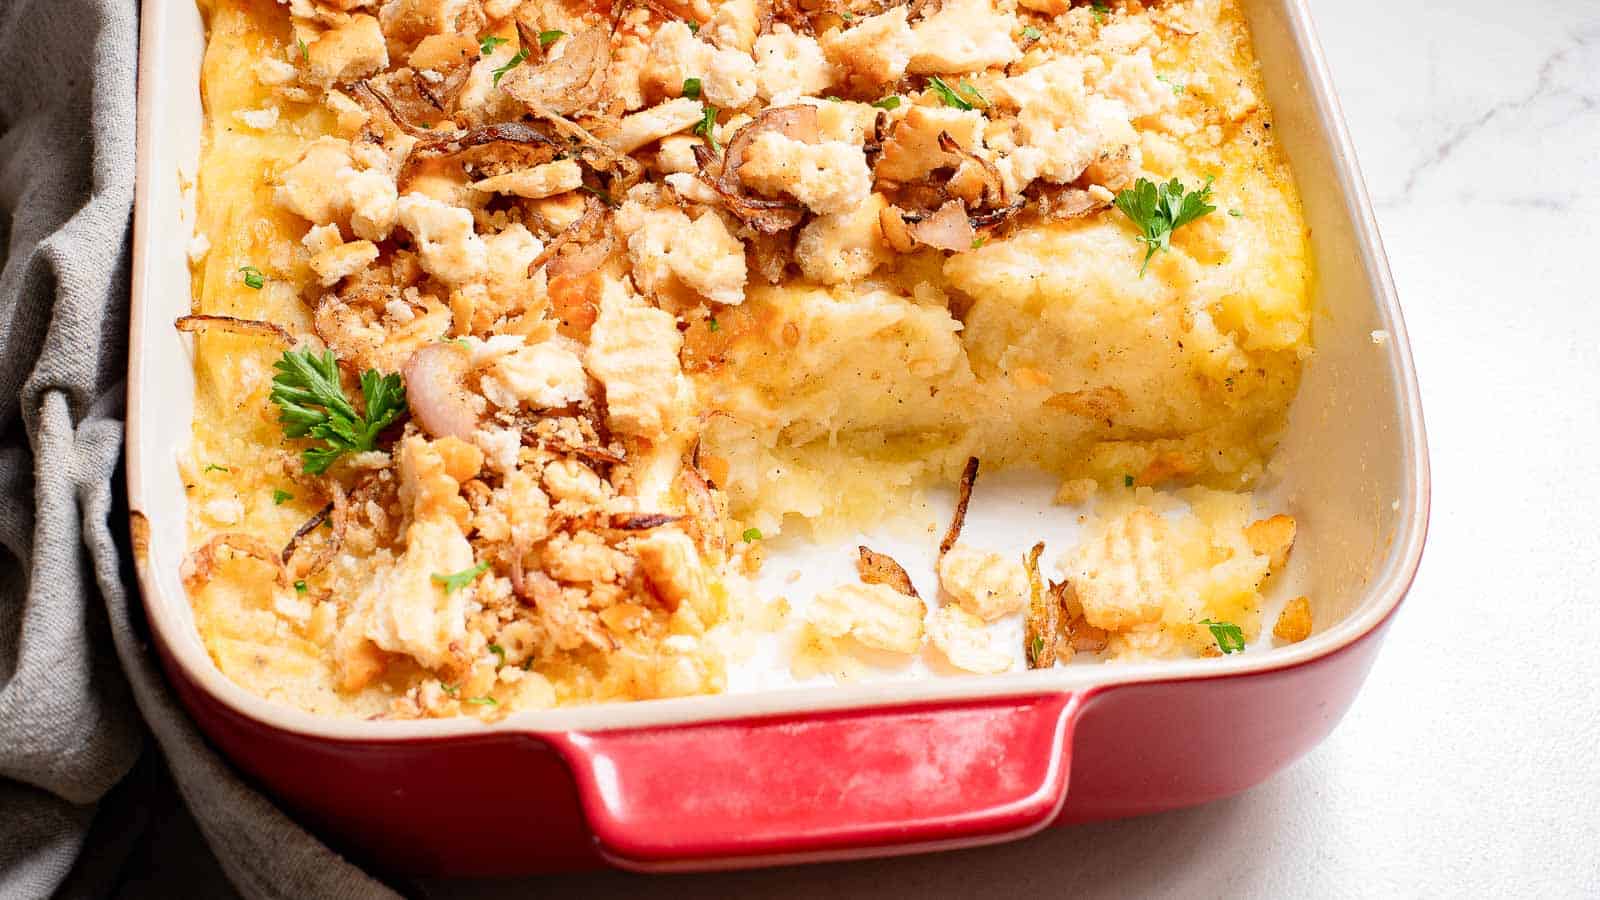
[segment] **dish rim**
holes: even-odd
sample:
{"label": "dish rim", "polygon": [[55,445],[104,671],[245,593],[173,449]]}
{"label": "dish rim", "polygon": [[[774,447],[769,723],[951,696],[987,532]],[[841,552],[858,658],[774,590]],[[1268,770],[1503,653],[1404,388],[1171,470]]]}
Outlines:
{"label": "dish rim", "polygon": [[1394,614],[1416,575],[1428,530],[1431,478],[1419,391],[1406,328],[1369,197],[1306,0],[1278,0],[1309,77],[1304,87],[1327,133],[1331,159],[1382,327],[1390,334],[1383,357],[1397,396],[1402,456],[1396,527],[1384,566],[1366,584],[1352,613],[1330,628],[1299,643],[1265,653],[1201,659],[1093,666],[857,684],[785,687],[752,692],[598,704],[516,712],[492,723],[465,716],[443,719],[367,721],[314,714],[254,695],[224,676],[199,643],[174,638],[187,627],[172,606],[188,597],[173,598],[160,585],[140,537],[149,467],[174,464],[168,456],[142,453],[146,324],[160,325],[146,300],[156,291],[151,229],[157,166],[173,164],[151,150],[161,86],[172,67],[162,0],[141,0],[136,179],[132,252],[126,457],[129,506],[139,584],[152,636],[169,662],[199,690],[231,712],[282,732],[327,740],[384,743],[508,734],[547,734],[691,725],[775,716],[1052,693],[1095,693],[1120,685],[1255,675],[1297,667],[1324,658],[1366,637]]}

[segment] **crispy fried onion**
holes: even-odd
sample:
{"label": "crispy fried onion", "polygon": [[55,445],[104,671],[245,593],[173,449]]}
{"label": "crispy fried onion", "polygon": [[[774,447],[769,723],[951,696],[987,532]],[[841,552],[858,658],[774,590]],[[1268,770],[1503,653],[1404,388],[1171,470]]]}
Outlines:
{"label": "crispy fried onion", "polygon": [[620,153],[582,126],[542,103],[523,101],[533,115],[546,121],[569,143],[567,149],[593,169],[610,172],[613,177],[609,189],[612,196],[620,196],[640,180],[643,174],[643,166],[631,156]]}
{"label": "crispy fried onion", "polygon": [[709,484],[696,465],[690,464],[682,467],[678,478],[689,517],[684,524],[686,532],[706,556],[719,561],[726,558],[728,550],[726,536],[720,526],[722,512]]}
{"label": "crispy fried onion", "polygon": [[628,514],[616,514],[611,517],[609,525],[611,529],[621,531],[646,531],[676,523],[682,520],[685,516],[679,515],[656,513],[632,513]]}
{"label": "crispy fried onion", "polygon": [[174,324],[178,331],[190,333],[197,333],[214,330],[236,334],[269,337],[278,339],[288,344],[294,343],[294,339],[284,327],[271,322],[218,315],[189,315],[178,318]]}
{"label": "crispy fried onion", "polygon": [[412,415],[430,437],[439,438],[447,436],[468,439],[479,426],[480,411],[465,383],[470,366],[470,357],[465,349],[452,342],[438,342],[424,345],[412,354],[403,368],[407,402]]}
{"label": "crispy fried onion", "polygon": [[942,151],[956,156],[965,162],[972,162],[983,174],[983,186],[975,207],[994,206],[1004,207],[1008,205],[1006,189],[998,169],[992,162],[965,148],[946,131],[941,131],[936,139]]}
{"label": "crispy fried onion", "polygon": [[[542,108],[568,117],[590,108],[604,99],[607,72],[612,56],[611,38],[602,28],[590,28],[568,38],[562,47],[561,55],[536,66],[523,65],[512,69],[502,80],[500,88],[538,114]],[[523,46],[539,46],[537,33],[523,36]],[[519,32],[524,27],[519,20]]]}
{"label": "crispy fried onion", "polygon": [[754,197],[745,194],[737,174],[750,142],[763,131],[774,131],[804,143],[815,143],[819,138],[819,127],[816,107],[806,104],[767,108],[757,114],[753,120],[739,129],[729,141],[721,160],[707,147],[696,144],[694,152],[699,169],[698,177],[721,198],[728,210],[746,224],[762,233],[772,234],[798,226],[803,217],[805,209],[797,202]]}
{"label": "crispy fried onion", "polygon": [[[297,530],[282,552],[281,559],[294,577],[303,578],[319,571],[332,561],[341,548],[347,525],[348,502],[345,491],[339,483],[330,479],[329,484],[334,498]],[[324,521],[331,526],[330,536],[319,544],[305,556],[300,553],[305,548],[306,539]]]}
{"label": "crispy fried onion", "polygon": [[1032,195],[1037,215],[1046,220],[1063,221],[1087,216],[1110,207],[1113,201],[1109,191],[1092,191],[1079,187],[1053,185],[1037,182],[1028,192]]}
{"label": "crispy fried onion", "polygon": [[583,214],[550,242],[531,262],[528,269],[528,277],[533,277],[534,273],[551,261],[565,247],[575,239],[590,237],[606,216],[609,208],[598,197],[588,196]]}
{"label": "crispy fried onion", "polygon": [[440,135],[434,133],[412,147],[400,169],[397,181],[404,184],[417,166],[426,161],[454,156],[475,148],[502,143],[518,145],[544,147],[558,152],[562,147],[561,142],[543,131],[523,122],[503,122]]}
{"label": "crispy fried onion", "polygon": [[942,250],[963,251],[971,249],[976,238],[976,232],[968,218],[964,205],[959,200],[948,200],[932,215],[911,220],[913,216],[906,216],[908,234],[914,242]]}
{"label": "crispy fried onion", "polygon": [[260,537],[234,531],[215,535],[189,555],[183,568],[182,577],[186,590],[195,591],[215,575],[219,561],[217,557],[218,551],[225,547],[239,554],[255,558],[273,568],[275,582],[281,587],[288,587],[289,581],[286,569],[282,561]]}
{"label": "crispy fried onion", "polygon": [[867,584],[878,584],[885,585],[900,593],[917,598],[919,595],[904,568],[890,556],[873,551],[861,544],[858,548],[857,570],[861,581]]}
{"label": "crispy fried onion", "polygon": [[979,471],[979,458],[970,456],[964,467],[958,488],[958,497],[951,524],[939,546],[939,555],[941,559],[958,541],[963,527],[972,492]]}
{"label": "crispy fried onion", "polygon": [[438,138],[438,133],[421,127],[412,122],[399,109],[396,103],[386,92],[364,79],[354,83],[351,87],[356,100],[372,115],[380,111],[402,131],[411,136],[423,140]]}
{"label": "crispy fried onion", "polygon": [[1023,558],[1029,582],[1029,600],[1025,615],[1024,652],[1029,669],[1051,668],[1055,663],[1062,604],[1055,590],[1046,591],[1039,567],[1039,558],[1044,549],[1044,542],[1037,542]]}

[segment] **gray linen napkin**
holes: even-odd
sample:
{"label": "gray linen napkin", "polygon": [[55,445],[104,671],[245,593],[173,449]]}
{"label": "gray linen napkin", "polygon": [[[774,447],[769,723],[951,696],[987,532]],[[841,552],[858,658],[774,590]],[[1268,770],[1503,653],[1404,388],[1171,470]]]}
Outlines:
{"label": "gray linen napkin", "polygon": [[[248,786],[204,743],[164,682],[143,634],[142,613],[124,562],[126,516],[120,479],[127,312],[128,255],[135,160],[136,0],[0,0],[0,541],[7,552],[0,554],[0,898],[49,896],[61,886],[79,858],[103,856],[103,848],[84,845],[99,802],[135,765],[148,728],[208,842],[234,885],[247,897],[395,897],[392,891],[331,851]],[[101,893],[110,885],[84,887],[81,873],[72,879],[72,893]],[[114,880],[118,867],[95,857],[91,868]]]}

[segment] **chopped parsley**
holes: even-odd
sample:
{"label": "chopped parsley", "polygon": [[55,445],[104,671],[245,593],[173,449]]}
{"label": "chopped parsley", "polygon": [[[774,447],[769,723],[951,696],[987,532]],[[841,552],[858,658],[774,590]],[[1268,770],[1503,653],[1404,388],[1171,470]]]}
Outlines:
{"label": "chopped parsley", "polygon": [[762,539],[762,533],[758,528],[752,527],[744,530],[742,534],[743,541],[748,542],[753,542]]}
{"label": "chopped parsley", "polygon": [[1036,41],[1043,37],[1041,30],[1033,26],[1026,26],[1022,31],[1022,37],[1029,41]]}
{"label": "chopped parsley", "polygon": [[237,269],[243,276],[243,281],[246,286],[252,289],[259,290],[263,288],[265,281],[265,277],[261,270],[254,266],[244,266]]}
{"label": "chopped parsley", "polygon": [[566,34],[564,31],[558,30],[541,31],[538,35],[538,39],[541,49],[547,48]]}
{"label": "chopped parsley", "polygon": [[324,444],[301,451],[305,472],[315,475],[324,473],[332,462],[345,453],[375,450],[378,435],[401,415],[406,407],[405,392],[399,374],[384,375],[369,368],[359,378],[365,413],[359,415],[343,391],[337,360],[331,350],[318,355],[311,350],[286,350],[276,364],[270,398],[280,409],[280,420],[288,437],[317,439]]}
{"label": "chopped parsley", "polygon": [[1167,76],[1158,74],[1156,77],[1158,81],[1168,84],[1172,91],[1176,95],[1183,95],[1186,91],[1186,85],[1182,83],[1172,82]]}
{"label": "chopped parsley", "polygon": [[294,498],[293,494],[282,489],[275,489],[272,494],[272,498],[275,505],[280,505]]}
{"label": "chopped parsley", "polygon": [[491,34],[481,39],[479,43],[480,50],[480,54],[484,56],[490,55],[499,46],[507,43],[510,39]]}
{"label": "chopped parsley", "polygon": [[897,108],[901,105],[901,98],[897,95],[889,95],[871,103],[871,106],[886,110],[893,110]]}
{"label": "chopped parsley", "polygon": [[707,104],[703,104],[703,112],[701,121],[694,126],[692,133],[704,137],[711,150],[715,153],[720,152],[714,133],[714,129],[719,111],[717,107]]}
{"label": "chopped parsley", "polygon": [[1243,216],[1242,211],[1236,208],[1230,208],[1227,212],[1229,216],[1239,218]]}
{"label": "chopped parsley", "polygon": [[458,685],[451,683],[440,682],[441,689],[448,695],[454,695],[459,689]]}
{"label": "chopped parsley", "polygon": [[504,648],[500,645],[496,643],[490,643],[487,648],[490,652],[498,657],[500,665],[503,666],[506,664],[506,654]]}
{"label": "chopped parsley", "polygon": [[207,464],[203,469],[204,474],[216,471],[227,473],[232,472],[228,467],[217,464]]}
{"label": "chopped parsley", "polygon": [[294,589],[298,595],[304,595],[308,592],[308,587],[305,580],[296,580],[293,584]]}
{"label": "chopped parsley", "polygon": [[300,57],[303,62],[308,61],[309,56],[308,47],[304,39],[296,39]]}
{"label": "chopped parsley", "polygon": [[1141,230],[1138,240],[1148,248],[1139,272],[1142,278],[1155,252],[1170,249],[1170,238],[1177,229],[1215,210],[1210,204],[1212,178],[1208,177],[1200,189],[1187,192],[1179,179],[1158,185],[1140,177],[1134,188],[1123,190],[1115,196],[1114,204]]}
{"label": "chopped parsley", "polygon": [[1032,640],[1029,650],[1029,657],[1031,662],[1036,664],[1043,657],[1045,646],[1044,638],[1040,635],[1035,635]]}
{"label": "chopped parsley", "polygon": [[717,332],[721,329],[718,321],[714,316],[708,319],[708,330],[713,333]]}
{"label": "chopped parsley", "polygon": [[494,706],[498,705],[497,701],[492,697],[488,696],[482,696],[466,699],[464,702],[471,705],[479,705]]}
{"label": "chopped parsley", "polygon": [[497,86],[502,77],[512,69],[519,65],[528,58],[529,52],[527,48],[522,48],[509,60],[503,65],[492,70],[492,82],[494,86]]}
{"label": "chopped parsley", "polygon": [[458,572],[449,574],[435,573],[430,575],[431,580],[442,585],[447,595],[471,584],[490,567],[489,561],[483,561],[478,564]]}
{"label": "chopped parsley", "polygon": [[1229,622],[1219,622],[1208,618],[1200,620],[1200,624],[1206,625],[1212,634],[1220,650],[1225,654],[1241,652],[1245,649],[1245,641],[1240,627]]}
{"label": "chopped parsley", "polygon": [[962,94],[973,99],[979,106],[987,108],[990,104],[986,97],[980,92],[978,88],[963,78],[959,84],[959,89]]}
{"label": "chopped parsley", "polygon": [[952,107],[962,110],[973,110],[973,104],[945,82],[939,76],[932,76],[928,82],[928,87],[935,92],[946,106]]}
{"label": "chopped parsley", "polygon": [[854,21],[855,17],[853,13],[849,11],[843,11],[841,15],[842,20],[846,22],[850,22]]}
{"label": "chopped parsley", "polygon": [[686,21],[686,24],[690,31],[697,34],[700,28],[700,23],[693,21]]}
{"label": "chopped parsley", "polygon": [[1111,12],[1108,5],[1102,2],[1095,2],[1091,5],[1094,18],[1095,24],[1103,24],[1107,15]]}
{"label": "chopped parsley", "polygon": [[1130,474],[1124,474],[1124,487],[1133,487],[1136,479]]}
{"label": "chopped parsley", "polygon": [[683,81],[681,95],[686,98],[693,99],[699,99],[701,95],[702,81],[700,78],[687,78]]}
{"label": "chopped parsley", "polygon": [[971,247],[973,249],[978,249],[986,244],[987,238],[981,235],[978,235],[972,240]]}

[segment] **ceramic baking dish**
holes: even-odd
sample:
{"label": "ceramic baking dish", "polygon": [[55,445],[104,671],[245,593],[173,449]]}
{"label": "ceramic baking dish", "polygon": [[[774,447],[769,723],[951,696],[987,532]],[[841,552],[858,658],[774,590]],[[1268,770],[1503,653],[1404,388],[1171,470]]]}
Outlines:
{"label": "ceramic baking dish", "polygon": [[1018,838],[1048,825],[1139,814],[1200,803],[1244,790],[1284,767],[1326,736],[1349,707],[1418,565],[1427,524],[1429,475],[1419,400],[1401,316],[1372,214],[1304,1],[1257,0],[1246,3],[1280,138],[1295,168],[1319,272],[1316,343],[1264,501],[1293,512],[1301,524],[1292,573],[1298,590],[1313,597],[1318,631],[1300,644],[1223,658],[1129,665],[1077,665],[987,677],[949,677],[735,692],[719,696],[519,713],[487,727],[475,719],[379,722],[327,720],[264,701],[225,679],[202,646],[178,574],[185,551],[185,502],[175,458],[188,440],[193,379],[188,348],[172,326],[191,298],[186,257],[202,113],[198,85],[204,34],[194,3],[148,0],[143,5],[129,402],[129,486],[138,570],[152,633],[171,681],[203,730],[243,771],[346,852],[402,871],[493,876],[609,864],[647,870],[718,868],[911,852]]}

